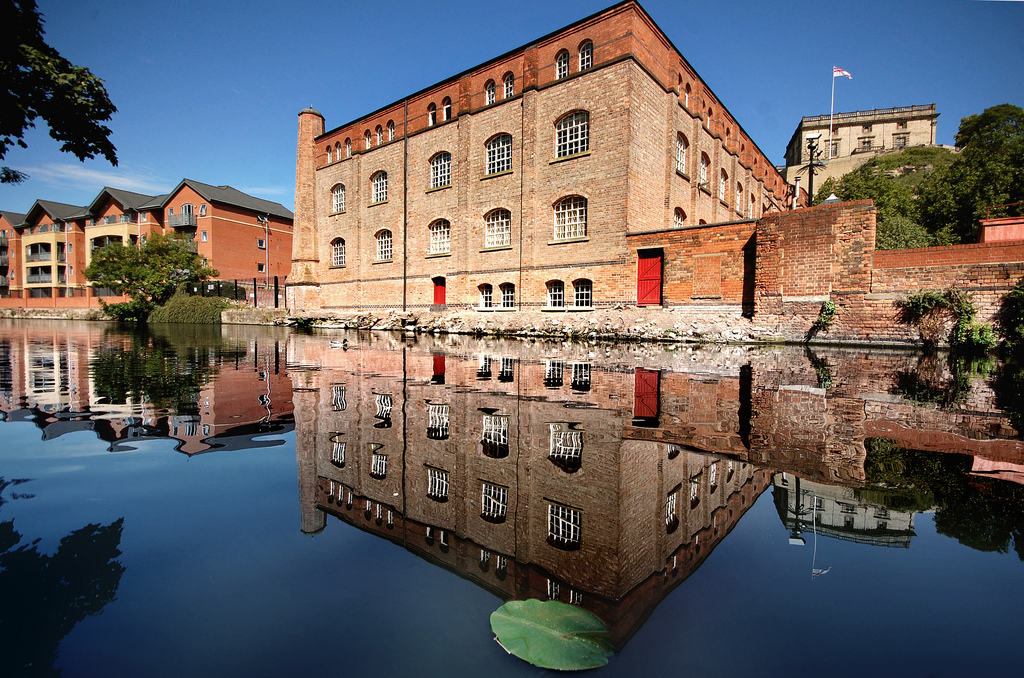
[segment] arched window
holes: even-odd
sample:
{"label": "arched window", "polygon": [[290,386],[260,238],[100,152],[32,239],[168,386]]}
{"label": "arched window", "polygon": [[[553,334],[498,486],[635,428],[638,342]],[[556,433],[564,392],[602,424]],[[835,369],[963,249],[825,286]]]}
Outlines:
{"label": "arched window", "polygon": [[383,129],[379,124],[376,128],[376,142],[378,146],[384,143]]}
{"label": "arched window", "polygon": [[341,238],[336,238],[331,243],[331,256],[332,266],[337,267],[341,267],[346,265],[346,258],[345,241]]}
{"label": "arched window", "polygon": [[331,146],[327,146],[326,150],[327,162],[329,165],[332,161],[332,148]]}
{"label": "arched window", "polygon": [[564,283],[559,280],[555,280],[547,282],[547,297],[548,307],[555,308],[559,308],[564,307]]}
{"label": "arched window", "polygon": [[435,104],[431,103],[428,107],[428,126],[432,126],[436,124],[437,120],[437,113]]}
{"label": "arched window", "polygon": [[681,133],[677,134],[676,152],[675,159],[676,169],[678,173],[686,174],[686,167],[687,153],[689,144],[687,138]]}
{"label": "arched window", "polygon": [[431,179],[430,188],[438,188],[451,185],[451,154],[443,151],[435,155],[430,161]]}
{"label": "arched window", "polygon": [[352,143],[350,138],[346,138],[345,145],[346,153],[346,157],[351,157],[352,151]]}
{"label": "arched window", "polygon": [[706,189],[708,189],[710,160],[708,156],[704,153],[701,154],[699,181],[700,185]]}
{"label": "arched window", "polygon": [[582,71],[586,70],[592,67],[593,63],[593,45],[591,41],[586,41],[581,44],[579,51],[579,70]]}
{"label": "arched window", "polygon": [[372,147],[372,138],[371,133],[368,129],[365,133],[365,149],[368,150]]}
{"label": "arched window", "polygon": [[451,229],[450,222],[443,219],[439,219],[430,224],[429,229],[430,244],[429,245],[429,254],[441,254],[450,252],[451,235]]}
{"label": "arched window", "polygon": [[345,196],[346,198],[345,187],[343,184],[338,184],[332,188],[332,213],[339,213],[345,211]]}
{"label": "arched window", "polygon": [[593,306],[593,293],[592,282],[587,279],[581,279],[573,282],[574,292],[574,306],[577,308],[589,308]]}
{"label": "arched window", "polygon": [[736,186],[735,199],[735,207],[738,213],[742,213],[743,205],[742,196],[743,198],[743,190],[742,185],[738,182]]}
{"label": "arched window", "polygon": [[689,108],[689,99],[691,92],[691,84],[687,83],[684,90],[684,106]]}
{"label": "arched window", "polygon": [[495,103],[496,97],[496,88],[494,80],[488,80],[485,86],[485,101],[486,105],[489,105]]}
{"label": "arched window", "polygon": [[511,283],[504,283],[500,285],[501,297],[501,308],[515,308],[515,285]]}
{"label": "arched window", "polygon": [[387,135],[388,141],[393,141],[395,137],[395,125],[394,121],[389,120],[387,124]]}
{"label": "arched window", "polygon": [[755,198],[753,192],[749,196],[749,212],[748,217],[757,217],[756,211],[756,203]]}
{"label": "arched window", "polygon": [[393,251],[393,247],[392,234],[390,230],[382,230],[376,235],[377,255],[377,261],[388,261],[392,259]]}
{"label": "arched window", "polygon": [[556,125],[556,157],[565,157],[589,151],[589,115],[587,111],[576,111],[560,118]]}
{"label": "arched window", "polygon": [[388,199],[388,180],[386,171],[380,171],[373,175],[371,179],[371,204],[382,203]]}
{"label": "arched window", "polygon": [[489,284],[483,284],[479,286],[480,298],[480,308],[493,308],[493,287]]}
{"label": "arched window", "polygon": [[508,134],[499,134],[486,143],[487,157],[487,164],[486,171],[487,175],[491,175],[512,170],[512,136]]}
{"label": "arched window", "polygon": [[563,49],[556,57],[556,71],[555,75],[556,79],[561,79],[566,78],[569,74],[569,52]]}
{"label": "arched window", "polygon": [[503,81],[504,87],[503,98],[507,99],[513,97],[515,92],[514,85],[514,76],[511,72],[506,74],[505,75]]}
{"label": "arched window", "polygon": [[727,194],[728,176],[727,172],[723,169],[720,174],[719,189],[718,197],[722,202],[727,201]]}
{"label": "arched window", "polygon": [[342,160],[342,148],[340,142],[336,142],[335,147],[335,160]]}
{"label": "arched window", "polygon": [[452,107],[451,98],[445,97],[442,103],[442,114],[443,112],[442,120],[446,121],[452,119]]}
{"label": "arched window", "polygon": [[587,200],[580,196],[568,196],[554,205],[554,240],[560,240],[587,237]]}
{"label": "arched window", "polygon": [[686,215],[684,211],[680,208],[676,208],[674,212],[674,226],[677,228],[681,228],[685,225]]}
{"label": "arched window", "polygon": [[488,213],[485,217],[485,248],[510,246],[511,242],[511,213],[505,209],[497,209]]}

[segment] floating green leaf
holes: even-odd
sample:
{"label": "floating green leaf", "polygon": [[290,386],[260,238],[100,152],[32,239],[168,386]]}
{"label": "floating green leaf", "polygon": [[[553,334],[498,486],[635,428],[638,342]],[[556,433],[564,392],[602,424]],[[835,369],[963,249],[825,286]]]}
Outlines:
{"label": "floating green leaf", "polygon": [[607,627],[591,613],[578,607],[559,602],[531,599],[523,601],[510,601],[491,614],[491,627],[501,645],[510,653],[538,667],[560,670],[578,670],[606,666],[614,650]]}

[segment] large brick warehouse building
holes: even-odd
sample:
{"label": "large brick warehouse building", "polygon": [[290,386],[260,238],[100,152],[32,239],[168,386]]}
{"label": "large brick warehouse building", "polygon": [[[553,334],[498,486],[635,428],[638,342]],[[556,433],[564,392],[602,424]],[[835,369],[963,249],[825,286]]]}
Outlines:
{"label": "large brick warehouse building", "polygon": [[[619,304],[660,305],[663,301],[662,262],[666,252],[651,234],[702,233],[715,224],[744,223],[749,236],[755,219],[787,208],[790,186],[639,4],[628,0],[327,132],[322,114],[308,108],[299,114],[293,259],[288,281],[288,308],[315,311],[476,309],[480,311],[593,309]],[[689,298],[698,293],[702,276],[738,277],[725,269],[745,266],[742,253],[691,272]]]}

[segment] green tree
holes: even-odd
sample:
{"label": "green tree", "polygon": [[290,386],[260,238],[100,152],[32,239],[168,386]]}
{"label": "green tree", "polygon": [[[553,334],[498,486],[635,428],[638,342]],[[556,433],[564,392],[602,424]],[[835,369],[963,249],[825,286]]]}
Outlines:
{"label": "green tree", "polygon": [[208,266],[196,251],[194,243],[177,234],[173,236],[154,234],[142,246],[113,244],[94,252],[90,264],[85,271],[85,276],[96,285],[130,297],[129,302],[111,304],[103,303],[104,311],[119,320],[144,321],[152,310],[167,302],[181,284],[199,282],[219,274]]}
{"label": "green tree", "polygon": [[954,161],[956,155],[947,149],[931,147],[915,148],[878,156],[836,181],[827,180],[815,197],[815,204],[822,202],[832,192],[845,201],[872,199],[878,211],[876,249],[901,249],[934,245],[936,239],[921,224],[919,214],[920,193],[932,176],[943,173]]}
{"label": "green tree", "polygon": [[[976,242],[978,233],[978,220],[985,217],[987,208],[997,205],[1024,201],[1024,109],[1010,104],[1002,104],[987,109],[979,115],[972,115],[962,119],[955,141],[961,152],[947,170],[922,187],[921,222],[944,243]],[[1010,216],[1024,213],[1020,205],[995,212],[991,216]]]}
{"label": "green tree", "polygon": [[[14,145],[26,147],[23,137],[27,128],[35,126],[35,120],[40,117],[47,123],[51,137],[60,142],[62,151],[72,153],[81,160],[102,155],[113,165],[117,165],[116,150],[109,138],[112,131],[101,123],[111,119],[116,110],[110,100],[101,80],[86,68],[72,64],[44,41],[41,17],[34,0],[0,0],[0,24],[5,32],[0,44],[0,161],[4,158],[8,149]],[[7,167],[0,167],[0,183],[15,183],[25,180],[26,174]]]}

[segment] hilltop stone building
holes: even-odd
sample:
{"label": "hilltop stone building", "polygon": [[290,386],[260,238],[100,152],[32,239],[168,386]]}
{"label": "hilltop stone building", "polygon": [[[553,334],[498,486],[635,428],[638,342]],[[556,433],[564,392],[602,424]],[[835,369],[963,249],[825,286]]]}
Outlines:
{"label": "hilltop stone building", "polygon": [[756,219],[785,208],[789,189],[782,176],[639,4],[628,0],[326,132],[322,114],[309,108],[299,114],[296,178],[296,226],[287,306],[308,312],[395,309],[442,310],[450,306],[483,312],[529,310],[588,310],[620,304],[661,305],[663,247],[633,243],[639,235]]}

